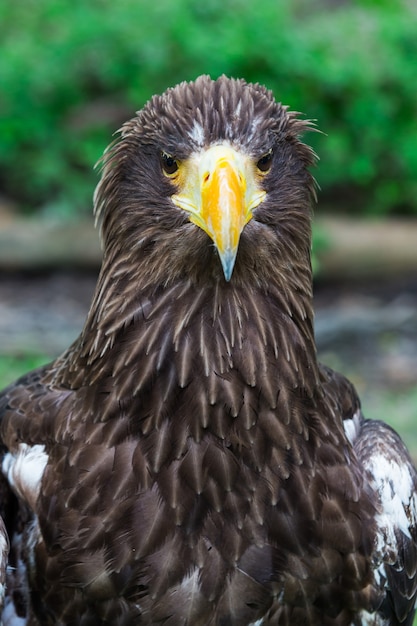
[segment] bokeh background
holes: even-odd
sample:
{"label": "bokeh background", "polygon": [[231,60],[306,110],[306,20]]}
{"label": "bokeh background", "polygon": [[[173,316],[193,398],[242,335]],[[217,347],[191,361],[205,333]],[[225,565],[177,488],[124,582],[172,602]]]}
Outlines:
{"label": "bokeh background", "polygon": [[57,355],[75,338],[82,326],[97,274],[100,256],[97,236],[92,229],[92,194],[99,175],[93,168],[116,129],[152,96],[179,82],[207,73],[214,77],[224,74],[266,84],[281,101],[315,121],[322,133],[310,133],[307,138],[321,158],[315,174],[321,189],[314,227],[314,257],[316,273],[317,335],[320,358],[349,376],[362,394],[366,415],[386,419],[400,431],[417,459],[417,3],[413,0],[262,0],[174,0],[89,0],[2,0],[0,14],[0,387],[21,373]]}
{"label": "bokeh background", "polygon": [[417,214],[416,90],[417,76],[417,8],[414,0],[316,0],[264,0],[259,3],[246,0],[160,0],[153,2],[146,0],[92,0],[87,3],[80,0],[3,0],[0,9],[0,46],[1,111],[0,180],[2,192],[17,201],[21,210],[74,216],[78,212],[89,211],[91,190],[96,180],[91,168],[108,142],[110,134],[153,94],[163,91],[166,87],[206,72],[214,77],[223,73],[266,84],[284,102],[315,120],[326,136],[314,135],[308,137],[323,159],[316,173],[323,191],[321,202],[331,203],[333,210],[376,215]]}

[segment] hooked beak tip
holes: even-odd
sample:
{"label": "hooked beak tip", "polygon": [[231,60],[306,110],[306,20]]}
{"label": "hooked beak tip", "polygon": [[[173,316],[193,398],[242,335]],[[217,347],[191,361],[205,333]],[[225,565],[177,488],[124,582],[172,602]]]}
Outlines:
{"label": "hooked beak tip", "polygon": [[227,249],[224,253],[220,254],[220,258],[224,276],[226,281],[229,282],[231,278],[234,269],[237,253],[237,249],[235,250]]}

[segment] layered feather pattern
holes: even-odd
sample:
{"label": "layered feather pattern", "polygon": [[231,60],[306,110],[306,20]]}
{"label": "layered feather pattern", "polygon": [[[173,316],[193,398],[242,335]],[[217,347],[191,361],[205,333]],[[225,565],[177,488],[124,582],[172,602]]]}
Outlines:
{"label": "layered feather pattern", "polygon": [[[120,136],[105,154],[102,178],[94,199],[104,247],[103,264],[88,318],[78,340],[55,362],[18,380],[0,395],[1,433],[4,452],[4,516],[11,539],[10,568],[22,567],[22,578],[9,575],[9,608],[29,624],[209,626],[282,625],[338,626],[400,624],[411,625],[416,594],[416,473],[401,441],[388,428],[363,421],[358,398],[349,381],[317,363],[314,338],[310,255],[313,152],[298,139],[310,125],[275,101],[265,88],[225,78],[200,77],[153,98],[121,131]],[[272,150],[272,170],[262,179],[265,198],[243,230],[232,279],[226,283],[213,241],[170,200],[177,189],[160,169],[161,150],[181,161],[224,141],[255,161]],[[30,463],[36,466],[32,482],[26,478]],[[398,503],[403,515],[393,514]]]}

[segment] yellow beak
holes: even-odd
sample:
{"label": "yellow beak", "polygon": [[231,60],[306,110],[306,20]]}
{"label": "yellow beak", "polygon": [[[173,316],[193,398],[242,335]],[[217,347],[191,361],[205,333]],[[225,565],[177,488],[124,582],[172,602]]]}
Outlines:
{"label": "yellow beak", "polygon": [[260,189],[250,157],[238,152],[228,144],[218,144],[201,153],[194,155],[187,163],[182,163],[179,178],[180,193],[173,196],[173,202],[190,213],[190,220],[205,231],[213,241],[218,252],[226,281],[231,278],[237,254],[240,237],[243,229],[253,216],[252,211],[264,198],[265,192]]}

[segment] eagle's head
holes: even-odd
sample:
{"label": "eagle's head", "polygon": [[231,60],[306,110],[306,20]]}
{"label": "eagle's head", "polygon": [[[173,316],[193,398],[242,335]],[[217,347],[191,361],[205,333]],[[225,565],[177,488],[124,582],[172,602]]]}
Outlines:
{"label": "eagle's head", "polygon": [[310,267],[310,209],[314,188],[314,180],[308,170],[315,158],[312,150],[300,141],[299,136],[311,126],[274,99],[271,92],[259,85],[222,77],[216,80],[202,75],[193,82],[180,84],[159,96],[154,96],[135,117],[122,127],[119,138],[110,146],[103,159],[103,175],[95,196],[96,214],[101,224],[105,264],[120,273],[127,257],[134,262],[143,282],[145,275],[155,284],[168,285],[183,277],[196,283],[231,282],[235,284],[269,284],[272,273],[303,282],[305,288],[311,280]]}

